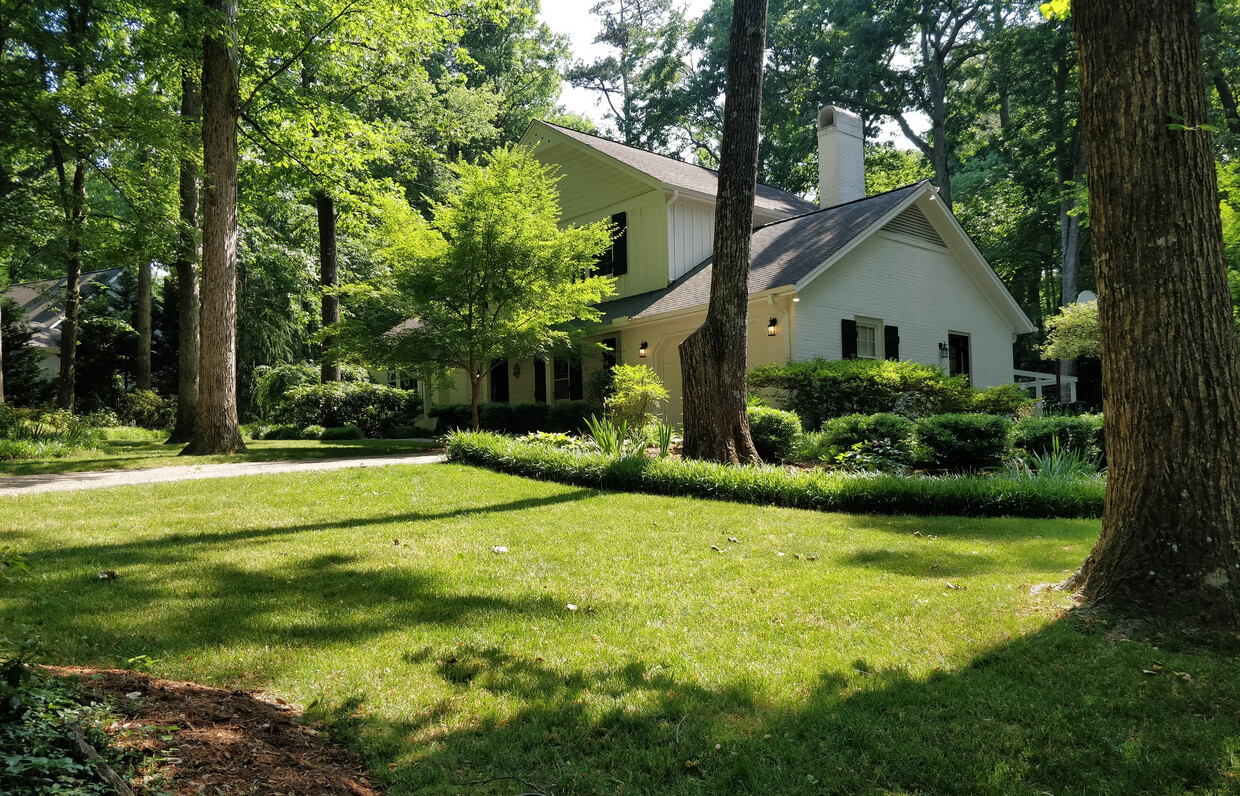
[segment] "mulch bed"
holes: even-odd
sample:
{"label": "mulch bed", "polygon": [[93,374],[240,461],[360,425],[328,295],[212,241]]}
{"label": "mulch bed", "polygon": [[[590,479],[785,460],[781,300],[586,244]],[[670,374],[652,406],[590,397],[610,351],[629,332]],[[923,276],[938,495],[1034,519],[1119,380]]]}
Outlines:
{"label": "mulch bed", "polygon": [[139,672],[78,667],[47,667],[56,676],[77,676],[88,694],[111,696],[123,718],[108,730],[119,747],[140,749],[145,755],[157,751],[164,759],[153,778],[154,788],[145,788],[143,780],[133,783],[135,793],[171,792],[177,796],[232,794],[267,794],[274,796],[377,796],[357,755],[330,743],[325,732],[301,724],[301,712],[285,701],[256,692],[226,691],[187,682],[163,680]]}

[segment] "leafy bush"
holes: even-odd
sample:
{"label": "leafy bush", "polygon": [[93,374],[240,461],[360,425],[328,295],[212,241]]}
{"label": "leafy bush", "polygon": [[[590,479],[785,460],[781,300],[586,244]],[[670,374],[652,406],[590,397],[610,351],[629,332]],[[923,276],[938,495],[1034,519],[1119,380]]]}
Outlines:
{"label": "leafy bush", "polygon": [[1014,516],[1036,518],[1099,517],[1102,511],[1105,487],[1098,481],[1037,480],[996,477],[956,476],[917,477],[881,474],[857,475],[836,472],[792,470],[770,465],[736,466],[700,461],[628,457],[616,459],[595,453],[577,453],[514,440],[487,432],[457,432],[448,437],[447,454],[452,461],[481,465],[504,472],[584,486],[671,495],[682,495],[828,511],[886,514],[981,516]]}
{"label": "leafy bush", "polygon": [[832,447],[827,441],[825,435],[820,432],[804,432],[798,437],[794,447],[793,460],[800,462],[816,462],[822,460],[830,460],[832,456]]}
{"label": "leafy bush", "polygon": [[323,441],[338,441],[363,439],[364,435],[363,430],[355,426],[343,426],[323,429],[318,438]]}
{"label": "leafy bush", "polygon": [[256,430],[255,439],[272,440],[296,440],[301,438],[301,429],[298,425],[285,424],[262,427],[260,430],[263,435],[259,436]]}
{"label": "leafy bush", "polygon": [[334,382],[292,388],[275,419],[283,423],[290,423],[300,428],[311,425],[334,427],[349,425],[358,426],[369,437],[381,437],[389,429],[402,425],[412,425],[421,413],[421,399],[413,392],[363,382]]}
{"label": "leafy bush", "polygon": [[162,430],[171,427],[175,420],[177,408],[177,400],[176,396],[164,397],[151,390],[138,390],[123,394],[120,400],[117,413],[120,420],[124,423],[152,430]]}
{"label": "leafy bush", "polygon": [[916,425],[917,457],[929,466],[954,471],[973,470],[997,466],[1002,463],[1008,449],[1008,440],[1011,424],[1006,418],[982,414],[949,413],[919,419]]}
{"label": "leafy bush", "polygon": [[801,432],[800,418],[794,413],[766,407],[750,405],[747,409],[751,438],[757,451],[764,461],[773,462],[781,461],[791,458],[794,452],[797,438]]}
{"label": "leafy bush", "polygon": [[1012,443],[1015,448],[1035,456],[1044,455],[1051,452],[1056,440],[1063,450],[1077,453],[1105,463],[1104,424],[1102,415],[1081,415],[1077,416],[1054,416],[1025,418],[1015,424],[1012,434]]}
{"label": "leafy bush", "polygon": [[301,430],[299,436],[301,440],[319,440],[326,429],[320,425],[309,425],[302,429]]}
{"label": "leafy bush", "polygon": [[[527,434],[539,431],[572,433],[577,434],[586,432],[586,419],[597,412],[591,412],[589,401],[572,401],[553,404],[523,404],[489,403],[479,405],[479,417],[480,429],[514,434]],[[426,415],[437,420],[436,433],[444,433],[453,429],[469,429],[472,424],[471,406],[466,403],[432,405]]]}
{"label": "leafy bush", "polygon": [[[472,425],[472,412],[470,404],[463,403],[432,405],[427,412],[427,416],[437,420],[436,430],[441,433],[454,429],[470,429]],[[479,408],[480,427],[482,419],[482,404]]]}
{"label": "leafy bush", "polygon": [[823,439],[828,449],[826,453],[827,460],[834,460],[840,455],[852,450],[859,443],[878,440],[890,440],[891,444],[898,448],[908,448],[915,424],[905,417],[891,413],[878,413],[872,415],[854,414],[828,420],[822,426]]}
{"label": "leafy bush", "polygon": [[320,369],[308,364],[287,364],[276,366],[260,366],[254,369],[251,381],[251,405],[255,415],[260,419],[274,419],[285,406],[288,394],[295,388],[314,385],[320,383]]}
{"label": "leafy bush", "polygon": [[13,460],[71,456],[88,451],[103,449],[104,437],[101,431],[81,424],[73,414],[68,412],[56,412],[38,416],[38,420],[27,419],[26,413],[9,414],[10,422],[0,438],[0,460]]}
{"label": "leafy bush", "polygon": [[1018,417],[1032,408],[1036,402],[1025,389],[1015,383],[1008,383],[991,387],[976,394],[971,410],[975,412],[1013,417]]}
{"label": "leafy bush", "polygon": [[653,426],[657,419],[656,415],[659,405],[670,396],[656,372],[647,365],[621,365],[612,367],[613,377],[611,394],[606,397],[604,404],[610,415],[636,433]]}
{"label": "leafy bush", "polygon": [[973,402],[973,392],[964,377],[948,377],[937,367],[909,361],[845,360],[830,361],[818,358],[784,365],[774,363],[757,368],[749,374],[749,384],[755,388],[772,388],[780,391],[783,408],[796,412],[807,429],[818,429],[825,420],[850,414],[895,413],[912,417],[967,410]]}
{"label": "leafy bush", "polygon": [[889,438],[858,441],[849,450],[836,455],[835,462],[838,467],[847,472],[885,472],[900,473],[909,469],[911,454],[907,447],[898,446]]}
{"label": "leafy bush", "polygon": [[[418,438],[427,436],[425,431],[414,426],[400,425],[402,426],[395,426],[387,430],[384,435],[384,439],[399,439]],[[360,429],[357,429],[359,439],[363,436]],[[355,427],[345,427],[348,428],[357,428]]]}

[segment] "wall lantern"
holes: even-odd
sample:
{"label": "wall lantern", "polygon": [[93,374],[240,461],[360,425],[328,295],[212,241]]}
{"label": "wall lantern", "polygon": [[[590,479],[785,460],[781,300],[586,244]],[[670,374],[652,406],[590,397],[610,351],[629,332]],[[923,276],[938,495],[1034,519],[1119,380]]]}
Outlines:
{"label": "wall lantern", "polygon": [[521,374],[521,366],[519,362],[514,363],[512,371],[513,378],[519,378]]}
{"label": "wall lantern", "polygon": [[767,331],[768,336],[776,336],[777,332],[777,318],[771,317],[768,322]]}
{"label": "wall lantern", "polygon": [[945,342],[940,342],[938,345],[940,359],[947,359],[950,354],[950,350],[948,344]]}
{"label": "wall lantern", "polygon": [[794,294],[792,301],[797,304],[801,300],[799,296]]}
{"label": "wall lantern", "polygon": [[638,354],[640,358],[646,358],[648,354],[648,343],[643,340],[640,345],[639,349]]}

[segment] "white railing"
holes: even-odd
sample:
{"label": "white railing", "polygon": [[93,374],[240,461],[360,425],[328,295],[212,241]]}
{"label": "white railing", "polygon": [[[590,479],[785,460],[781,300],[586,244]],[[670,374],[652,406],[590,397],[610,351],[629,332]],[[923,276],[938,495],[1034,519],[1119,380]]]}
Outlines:
{"label": "white railing", "polygon": [[[1054,373],[1046,373],[1022,370],[1015,370],[1014,374],[1018,384],[1022,387],[1031,391],[1034,398],[1042,400],[1044,388],[1052,387],[1057,388],[1061,403],[1075,403],[1077,399],[1077,376],[1060,376]],[[1062,400],[1065,394],[1068,400]]]}

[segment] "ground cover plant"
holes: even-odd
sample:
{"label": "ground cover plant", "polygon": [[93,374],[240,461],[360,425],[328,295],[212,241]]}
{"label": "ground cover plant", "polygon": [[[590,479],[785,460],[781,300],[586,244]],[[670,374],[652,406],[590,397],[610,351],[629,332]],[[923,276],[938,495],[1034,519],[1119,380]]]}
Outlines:
{"label": "ground cover plant", "polygon": [[1130,639],[1104,622],[1065,615],[1069,600],[1058,592],[1031,593],[1032,585],[1060,580],[1084,558],[1097,536],[1098,522],[848,516],[690,499],[616,493],[528,480],[450,464],[144,486],[93,492],[89,517],[80,510],[80,496],[44,495],[0,500],[0,542],[24,550],[32,573],[0,593],[0,620],[6,628],[38,625],[49,655],[66,664],[118,666],[146,654],[152,674],[238,688],[260,688],[304,706],[360,751],[391,794],[511,794],[533,789],[501,777],[517,776],[556,794],[849,793],[1235,793],[1240,766],[1240,696],[1235,648],[1177,638]]}
{"label": "ground cover plant", "polygon": [[143,469],[156,467],[234,462],[293,460],[324,458],[346,458],[419,452],[431,448],[433,443],[402,439],[398,440],[344,439],[302,440],[298,439],[247,441],[248,452],[242,454],[199,457],[189,460],[178,457],[180,446],[165,444],[167,433],[121,427],[101,430],[102,442],[96,447],[41,454],[18,460],[0,460],[0,476],[46,474],[123,469]]}

